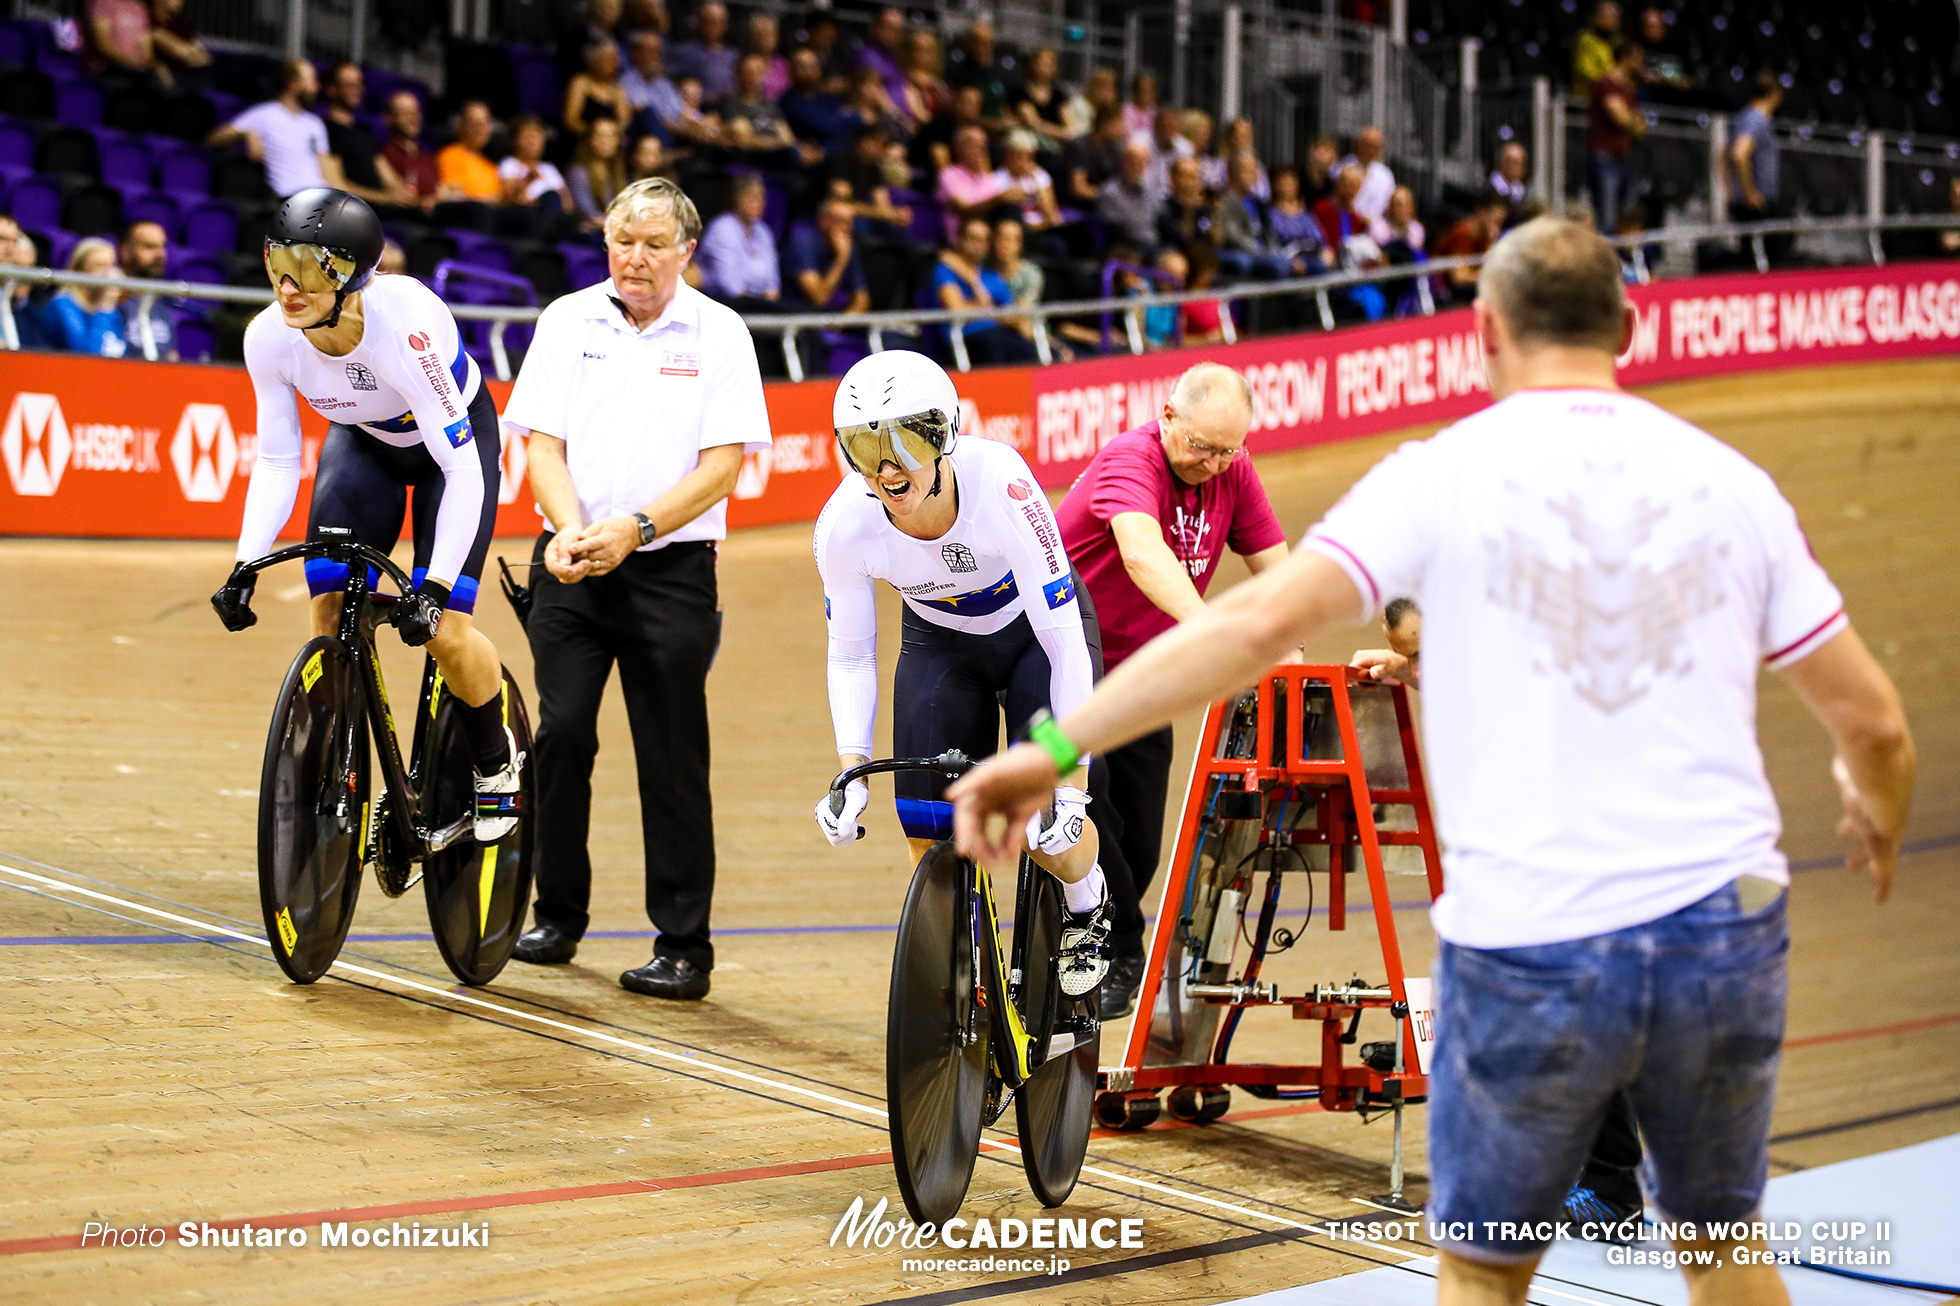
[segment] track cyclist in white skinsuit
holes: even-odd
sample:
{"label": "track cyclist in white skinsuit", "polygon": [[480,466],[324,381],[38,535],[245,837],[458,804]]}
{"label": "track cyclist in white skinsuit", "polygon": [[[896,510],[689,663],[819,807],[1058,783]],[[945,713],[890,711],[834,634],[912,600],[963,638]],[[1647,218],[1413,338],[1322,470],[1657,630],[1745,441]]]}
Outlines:
{"label": "track cyclist in white skinsuit", "polygon": [[[245,358],[257,397],[258,454],[247,494],[237,557],[241,563],[266,554],[294,508],[301,478],[302,442],[295,398],[302,398],[331,424],[319,455],[308,525],[309,539],[323,527],[352,529],[356,541],[389,553],[399,536],[412,491],[414,511],[414,591],[398,600],[392,620],[407,645],[429,647],[449,691],[462,703],[477,772],[476,840],[487,844],[503,837],[517,824],[520,762],[503,716],[501,667],[494,645],[474,628],[471,615],[495,519],[501,442],[495,406],[444,302],[410,276],[373,276],[385,242],[380,222],[364,201],[339,190],[317,188],[295,193],[278,208],[263,254],[277,300],[253,319],[245,334]],[[325,558],[306,561],[315,635],[335,633],[348,569]],[[236,571],[211,601],[229,630],[242,630],[257,622],[250,605],[254,576]]]}
{"label": "track cyclist in white skinsuit", "polygon": [[[838,486],[819,518],[813,543],[824,586],[829,638],[828,688],[839,759],[845,769],[869,759],[878,699],[876,581],[889,582],[904,598],[903,642],[894,678],[894,752],[924,758],[957,747],[975,759],[995,751],[1004,707],[1010,736],[1019,735],[1043,709],[1059,716],[1088,697],[1099,674],[1100,642],[1086,593],[1079,590],[1048,503],[1024,460],[1009,446],[980,438],[959,440],[960,400],[948,375],[917,352],[884,351],[858,362],[841,380],[834,403],[834,427],[846,461],[857,473]],[[1091,992],[1107,972],[1108,901],[1085,791],[1067,784],[1056,789],[1053,809],[1029,821],[1029,855],[1062,883],[1066,907],[1060,941],[1061,989],[1072,997]],[[951,804],[943,802],[944,779],[924,773],[896,774],[897,808],[915,860],[951,832]],[[847,846],[858,838],[869,789],[861,780],[848,786],[843,812],[832,815],[827,796],[816,808],[817,821],[834,846]]]}

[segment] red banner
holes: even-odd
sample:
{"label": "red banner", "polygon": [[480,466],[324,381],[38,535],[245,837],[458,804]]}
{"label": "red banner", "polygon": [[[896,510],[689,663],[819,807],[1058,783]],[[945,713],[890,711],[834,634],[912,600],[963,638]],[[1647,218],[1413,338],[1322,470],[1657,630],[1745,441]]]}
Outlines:
{"label": "red banner", "polygon": [[[235,537],[256,445],[254,395],[243,368],[43,354],[1,353],[0,534],[219,539]],[[1048,487],[1066,485],[1108,438],[1156,416],[1176,375],[1202,355],[1244,370],[1255,396],[1252,448],[1278,451],[1463,416],[1487,402],[1480,352],[1468,311],[1455,311],[1331,333],[1263,339],[1205,350],[1106,358],[1037,369],[992,369],[957,377],[970,431],[1017,446]],[[1637,328],[1620,376],[1629,385],[1741,371],[1960,352],[1960,270],[1932,264],[1700,278],[1632,288]],[[772,450],[746,459],[730,505],[729,524],[739,527],[813,519],[841,475],[829,429],[833,381],[766,386],[774,439]],[[498,533],[519,536],[537,529],[521,437],[505,439]],[[326,422],[302,406],[308,478]],[[308,496],[305,491],[287,533],[299,533]],[[490,383],[501,406],[509,386]]]}

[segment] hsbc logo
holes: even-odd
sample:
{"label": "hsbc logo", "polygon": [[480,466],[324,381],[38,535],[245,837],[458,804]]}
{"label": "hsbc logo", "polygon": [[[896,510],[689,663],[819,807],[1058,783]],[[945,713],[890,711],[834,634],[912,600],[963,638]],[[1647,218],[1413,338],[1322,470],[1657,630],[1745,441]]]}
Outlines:
{"label": "hsbc logo", "polygon": [[187,405],[170,447],[171,462],[186,500],[193,502],[220,502],[225,499],[238,461],[238,441],[232,429],[227,408],[221,404],[194,403]]}
{"label": "hsbc logo", "polygon": [[0,452],[14,493],[21,496],[47,497],[55,494],[72,452],[72,440],[57,398],[47,393],[17,393],[0,432]]}

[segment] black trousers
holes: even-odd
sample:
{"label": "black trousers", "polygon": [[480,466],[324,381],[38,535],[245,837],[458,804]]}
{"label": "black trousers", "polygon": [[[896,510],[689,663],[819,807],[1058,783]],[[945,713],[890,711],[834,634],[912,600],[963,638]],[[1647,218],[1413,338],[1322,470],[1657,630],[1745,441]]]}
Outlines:
{"label": "black trousers", "polygon": [[1093,808],[1102,842],[1100,858],[1111,897],[1111,952],[1118,957],[1142,953],[1145,928],[1141,902],[1160,860],[1165,805],[1173,750],[1173,729],[1169,725],[1095,758],[1105,777],[1106,794],[1098,795],[1099,805]]}
{"label": "black trousers", "polygon": [[632,554],[613,572],[568,585],[553,579],[542,564],[548,533],[536,542],[532,575],[534,603],[528,626],[538,692],[538,810],[535,920],[581,937],[588,926],[592,868],[588,849],[592,768],[598,750],[597,719],[607,679],[616,664],[633,737],[643,829],[647,915],[658,931],[654,952],[712,969],[709,920],[715,873],[706,682],[720,639],[714,550],[711,544],[690,542]]}

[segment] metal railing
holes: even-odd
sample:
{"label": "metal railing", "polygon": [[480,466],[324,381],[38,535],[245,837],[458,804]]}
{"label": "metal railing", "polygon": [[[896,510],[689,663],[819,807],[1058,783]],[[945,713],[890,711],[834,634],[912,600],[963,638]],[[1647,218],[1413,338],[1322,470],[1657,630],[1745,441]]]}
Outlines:
{"label": "metal railing", "polygon": [[[1057,318],[1136,314],[1148,308],[1204,301],[1238,302],[1300,296],[1312,303],[1323,330],[1336,328],[1335,296],[1354,287],[1415,281],[1482,264],[1478,255],[1371,269],[1172,293],[1160,292],[1105,299],[940,310],[887,311],[848,315],[825,313],[745,316],[752,333],[780,332],[785,365],[792,381],[805,379],[796,340],[800,332],[827,329],[865,332],[870,349],[882,352],[888,334],[917,335],[925,326],[944,325],[957,371],[972,370],[962,328],[975,320],[1027,320],[1043,365],[1055,357],[1049,323]],[[1883,234],[1896,232],[1960,230],[1960,214],[1819,219],[1805,218],[1742,224],[1724,222],[1677,226],[1607,239],[1628,258],[1635,280],[1652,279],[1647,253],[1655,244],[1729,242],[1760,272],[1770,271],[1767,238],[1842,233],[1862,235],[1873,263],[1884,263]],[[0,267],[0,342],[8,349],[20,348],[11,287],[111,288],[134,300],[144,321],[159,300],[196,300],[261,307],[272,300],[270,289],[83,275],[46,268]],[[510,325],[535,323],[540,310],[534,307],[453,304],[449,309],[459,321],[488,321],[495,376],[502,381],[514,377],[503,337]],[[1418,315],[1430,315],[1439,307],[1431,295],[1417,295]],[[1140,329],[1126,332],[1130,354],[1146,350]],[[143,355],[153,360],[158,356],[153,340],[144,340]]]}

